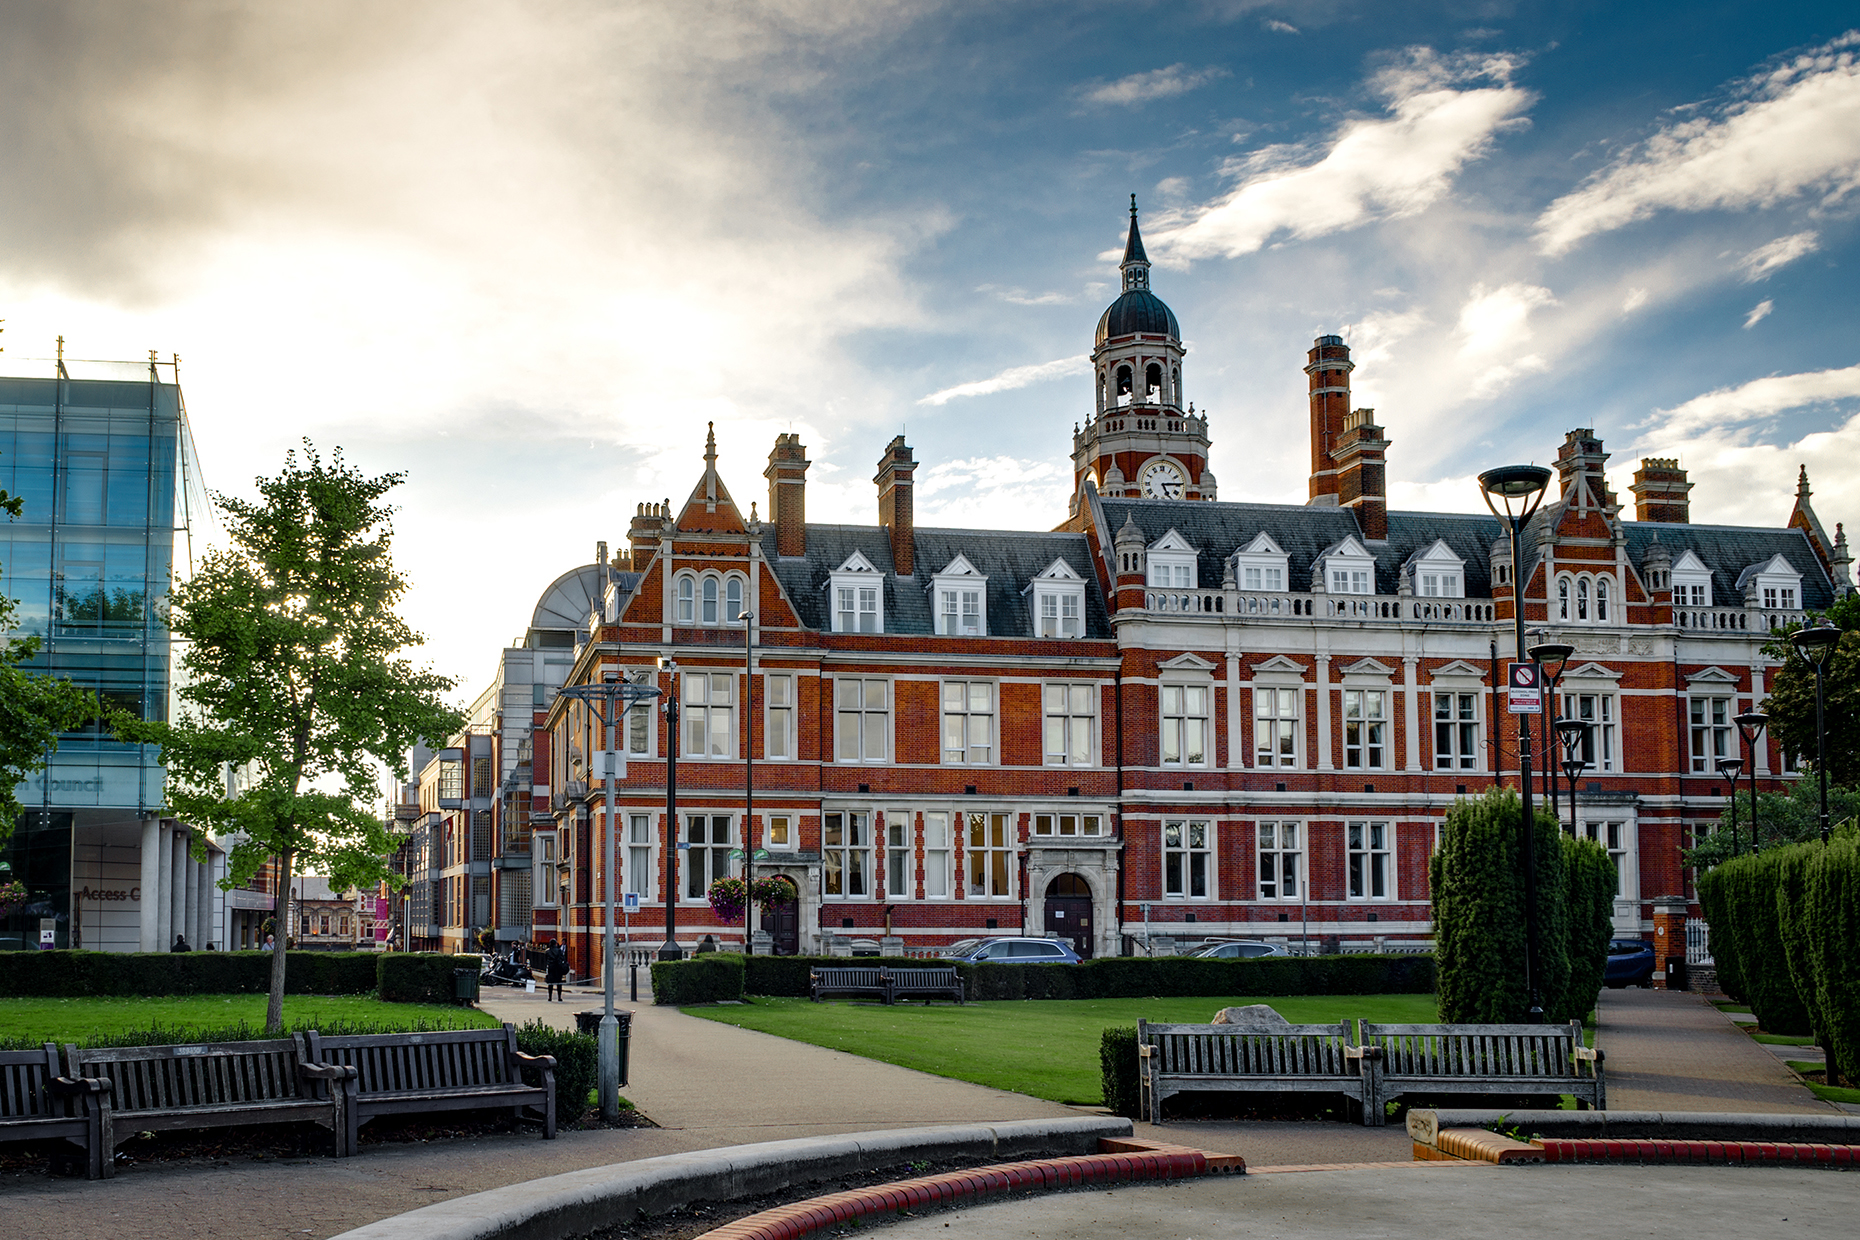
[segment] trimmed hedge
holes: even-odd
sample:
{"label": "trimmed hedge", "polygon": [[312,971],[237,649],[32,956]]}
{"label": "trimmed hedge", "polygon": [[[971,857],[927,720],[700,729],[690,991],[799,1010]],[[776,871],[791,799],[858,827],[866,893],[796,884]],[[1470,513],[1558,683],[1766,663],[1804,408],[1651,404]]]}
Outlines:
{"label": "trimmed hedge", "polygon": [[1104,1105],[1114,1114],[1133,1119],[1141,1119],[1140,1063],[1137,1048],[1137,1030],[1135,1026],[1104,1027],[1101,1037],[1101,1076]]}
{"label": "trimmed hedge", "polygon": [[[1435,962],[1431,956],[1356,955],[1209,960],[1180,957],[1109,957],[1078,964],[956,964],[970,1000],[1141,998],[1170,996],[1209,997],[1408,993],[1431,993],[1435,984]],[[808,975],[814,968],[882,965],[897,969],[931,967],[945,962],[900,958],[750,957],[745,970],[742,956],[722,954],[652,965],[655,1003],[676,1005],[738,999],[744,994],[804,998],[809,992]]]}
{"label": "trimmed hedge", "polygon": [[[270,986],[270,952],[121,953],[86,951],[20,951],[0,954],[0,997],[137,997],[212,994],[268,993]],[[377,989],[376,952],[287,952],[286,991],[291,994],[363,994]]]}
{"label": "trimmed hedge", "polygon": [[1570,1019],[1585,1019],[1592,1012],[1604,982],[1608,949],[1613,933],[1613,906],[1617,883],[1616,867],[1601,844],[1591,840],[1563,836],[1567,888],[1569,977],[1565,1009]]}
{"label": "trimmed hedge", "polygon": [[468,968],[476,974],[481,968],[481,957],[474,954],[387,953],[377,956],[376,993],[382,1001],[443,1004],[455,1002],[455,971]]}
{"label": "trimmed hedge", "polygon": [[1819,844],[1803,844],[1742,856],[1711,869],[1697,881],[1701,896],[1710,891],[1719,920],[1712,923],[1714,947],[1727,939],[1735,958],[1752,966],[1739,969],[1741,991],[1764,1032],[1801,1036],[1815,1032],[1810,1014],[1791,974],[1788,948],[1782,928],[1778,900],[1785,862],[1791,855],[1819,849]]}
{"label": "trimmed hedge", "polygon": [[573,1123],[588,1111],[588,1093],[598,1087],[598,1040],[594,1035],[552,1028],[538,1018],[517,1027],[518,1046],[524,1053],[534,1055],[553,1055],[557,1061],[555,1073],[557,1117],[559,1123]]}
{"label": "trimmed hedge", "polygon": [[1811,1003],[1830,1066],[1828,1082],[1860,1083],[1860,841],[1848,830],[1824,847],[1818,846],[1806,870],[1800,925],[1806,930],[1791,953],[1792,973],[1798,949],[1806,959],[1806,972],[1812,980]]}

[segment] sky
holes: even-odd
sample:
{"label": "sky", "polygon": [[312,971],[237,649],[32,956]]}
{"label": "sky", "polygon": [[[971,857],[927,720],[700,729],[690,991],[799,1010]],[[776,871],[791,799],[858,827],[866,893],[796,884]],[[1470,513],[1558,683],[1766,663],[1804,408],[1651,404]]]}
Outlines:
{"label": "sky", "polygon": [[1598,431],[1620,496],[1643,454],[1681,459],[1697,522],[1780,524],[1806,464],[1824,522],[1860,512],[1860,311],[1842,272],[1860,253],[1860,17],[1850,4],[1671,4],[1209,0],[922,3],[500,3],[491,0],[0,4],[0,309],[7,357],[129,358],[176,354],[207,486],[246,497],[304,436],[371,471],[405,471],[394,544],[423,658],[474,697],[552,579],[624,538],[637,503],[686,497],[701,474],[706,423],[715,423],[722,475],[740,502],[767,501],[762,472],[776,433],[799,432],[812,460],[807,509],[813,521],[876,522],[875,464],[899,432],[917,451],[919,524],[1048,529],[1066,517],[1071,429],[1090,412],[1090,333],[1115,290],[1130,194],[1138,195],[1154,281],[1184,327],[1184,392],[1208,418],[1222,499],[1302,503],[1308,459],[1304,356],[1316,334],[1342,333],[1354,347],[1356,399],[1388,430],[1390,503],[1405,510],[1480,511],[1475,473],[1498,464],[1550,461],[1570,428]]}

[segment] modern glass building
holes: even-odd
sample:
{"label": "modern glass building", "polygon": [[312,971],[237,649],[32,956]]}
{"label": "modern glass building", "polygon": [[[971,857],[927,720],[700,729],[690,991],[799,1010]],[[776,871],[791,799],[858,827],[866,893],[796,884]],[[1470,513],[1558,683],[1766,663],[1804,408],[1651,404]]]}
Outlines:
{"label": "modern glass building", "polygon": [[[204,510],[175,364],[0,358],[0,486],[24,502],[19,518],[0,522],[0,590],[17,602],[15,636],[34,635],[43,643],[30,667],[74,681],[143,718],[167,718],[173,689],[170,638],[162,617],[179,539],[184,565],[189,511]],[[223,871],[223,855],[199,864],[186,854],[187,830],[161,818],[164,773],[153,748],[122,743],[95,724],[64,736],[47,767],[18,788],[27,809],[0,858],[0,883],[17,880],[29,889],[29,904],[0,925],[0,948],[39,947],[47,931],[55,946],[113,950],[160,950],[180,932],[196,947],[221,936],[223,897],[212,883]]]}

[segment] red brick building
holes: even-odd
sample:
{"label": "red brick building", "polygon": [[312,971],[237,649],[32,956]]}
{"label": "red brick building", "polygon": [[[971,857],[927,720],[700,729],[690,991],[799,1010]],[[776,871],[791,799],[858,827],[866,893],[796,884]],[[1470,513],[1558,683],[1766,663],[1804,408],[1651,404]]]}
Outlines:
{"label": "red brick building", "polygon": [[[1371,410],[1349,408],[1350,350],[1339,336],[1320,337],[1308,354],[1313,463],[1306,506],[1216,501],[1207,420],[1184,401],[1181,329],[1154,292],[1133,213],[1120,295],[1098,323],[1096,407],[1072,441],[1078,490],[1057,532],[921,528],[912,519],[913,454],[900,436],[885,448],[876,473],[876,525],[812,525],[805,520],[806,448],[780,435],[767,461],[768,522],[738,507],[707,443],[703,475],[684,504],[641,504],[577,644],[568,685],[619,674],[679,696],[675,898],[680,942],[742,939],[713,916],[704,895],[712,878],[739,873],[745,835],[761,875],[792,882],[797,903],[768,929],[777,952],[818,952],[860,939],[917,949],[987,932],[1063,935],[1088,955],[1143,950],[1159,936],[1308,938],[1348,949],[1430,935],[1426,863],[1451,802],[1515,775],[1516,725],[1494,693],[1499,659],[1509,657],[1520,580],[1527,626],[1575,647],[1556,689],[1560,712],[1590,721],[1577,828],[1605,844],[1620,864],[1619,932],[1648,929],[1654,897],[1688,891],[1677,852],[1724,804],[1716,759],[1739,751],[1732,716],[1764,700],[1772,667],[1760,650],[1771,629],[1853,588],[1845,537],[1822,530],[1803,478],[1787,523],[1759,529],[1691,524],[1686,475],[1673,461],[1647,459],[1635,476],[1636,520],[1608,487],[1602,441],[1587,427],[1570,431],[1558,453],[1556,490],[1526,530],[1521,567],[1489,516],[1389,512],[1383,476],[1390,441]],[[605,872],[601,730],[580,703],[558,698],[547,711],[549,800],[568,884],[559,913],[578,975],[592,974]],[[617,890],[640,894],[635,942],[663,939],[669,727],[663,709],[638,707],[621,730],[628,767],[616,786]],[[1766,739],[1754,761],[1768,787],[1790,776],[1789,758]],[[746,754],[754,757],[754,813],[746,815]]]}

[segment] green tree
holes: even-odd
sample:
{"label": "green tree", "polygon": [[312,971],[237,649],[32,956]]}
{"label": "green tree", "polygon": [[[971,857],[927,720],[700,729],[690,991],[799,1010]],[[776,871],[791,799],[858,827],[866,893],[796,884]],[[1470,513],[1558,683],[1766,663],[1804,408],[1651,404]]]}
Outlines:
{"label": "green tree", "polygon": [[[17,601],[0,595],[0,657],[0,850],[8,843],[23,807],[16,794],[20,781],[46,767],[50,754],[56,751],[60,734],[94,719],[100,707],[95,695],[61,678],[31,671],[25,666],[37,653],[41,644],[37,635],[12,636]],[[12,520],[23,512],[23,501],[0,488],[0,509]]]}
{"label": "green tree", "polygon": [[[1824,704],[1827,732],[1828,776],[1831,783],[1852,787],[1860,784],[1860,593],[1836,601],[1825,613],[1825,619],[1842,630],[1842,637],[1828,657],[1825,669]],[[1803,626],[1791,625],[1777,631],[1763,651],[1781,662],[1763,709],[1770,715],[1769,729],[1785,752],[1795,754],[1811,768],[1817,759],[1814,667],[1797,652],[1787,636]]]}
{"label": "green tree", "polygon": [[[390,562],[391,508],[379,502],[405,475],[366,476],[345,464],[339,449],[326,465],[307,439],[302,460],[290,452],[279,476],[257,479],[258,503],[217,494],[233,544],[204,556],[192,577],[174,589],[170,624],[183,649],[182,707],[172,723],[121,722],[121,735],[162,745],[169,806],[183,820],[233,837],[225,886],[243,885],[271,857],[278,863],[278,891],[288,891],[292,874],[312,865],[325,869],[337,889],[388,879],[386,860],[394,844],[372,807],[381,766],[399,772],[410,744],[447,736],[462,726],[462,716],[440,699],[456,682],[414,665],[401,653],[422,640],[394,611],[407,583]],[[287,953],[272,955],[267,1030],[280,1029]]]}
{"label": "green tree", "polygon": [[1585,1019],[1593,1009],[1604,980],[1608,948],[1613,935],[1613,902],[1618,883],[1616,867],[1600,843],[1564,835],[1562,843],[1568,887],[1567,892],[1569,980],[1564,1000],[1554,1016],[1560,1020]]}
{"label": "green tree", "polygon": [[[1761,791],[1757,799],[1758,851],[1789,844],[1819,840],[1819,784],[1812,776],[1794,780],[1783,793]],[[1733,839],[1730,808],[1723,809],[1712,832],[1682,854],[1685,864],[1701,872],[1731,859],[1733,846],[1739,856],[1752,851],[1752,823],[1751,802],[1746,783],[1736,797],[1737,833]],[[1860,816],[1860,790],[1829,785],[1830,821],[1837,824]]]}

